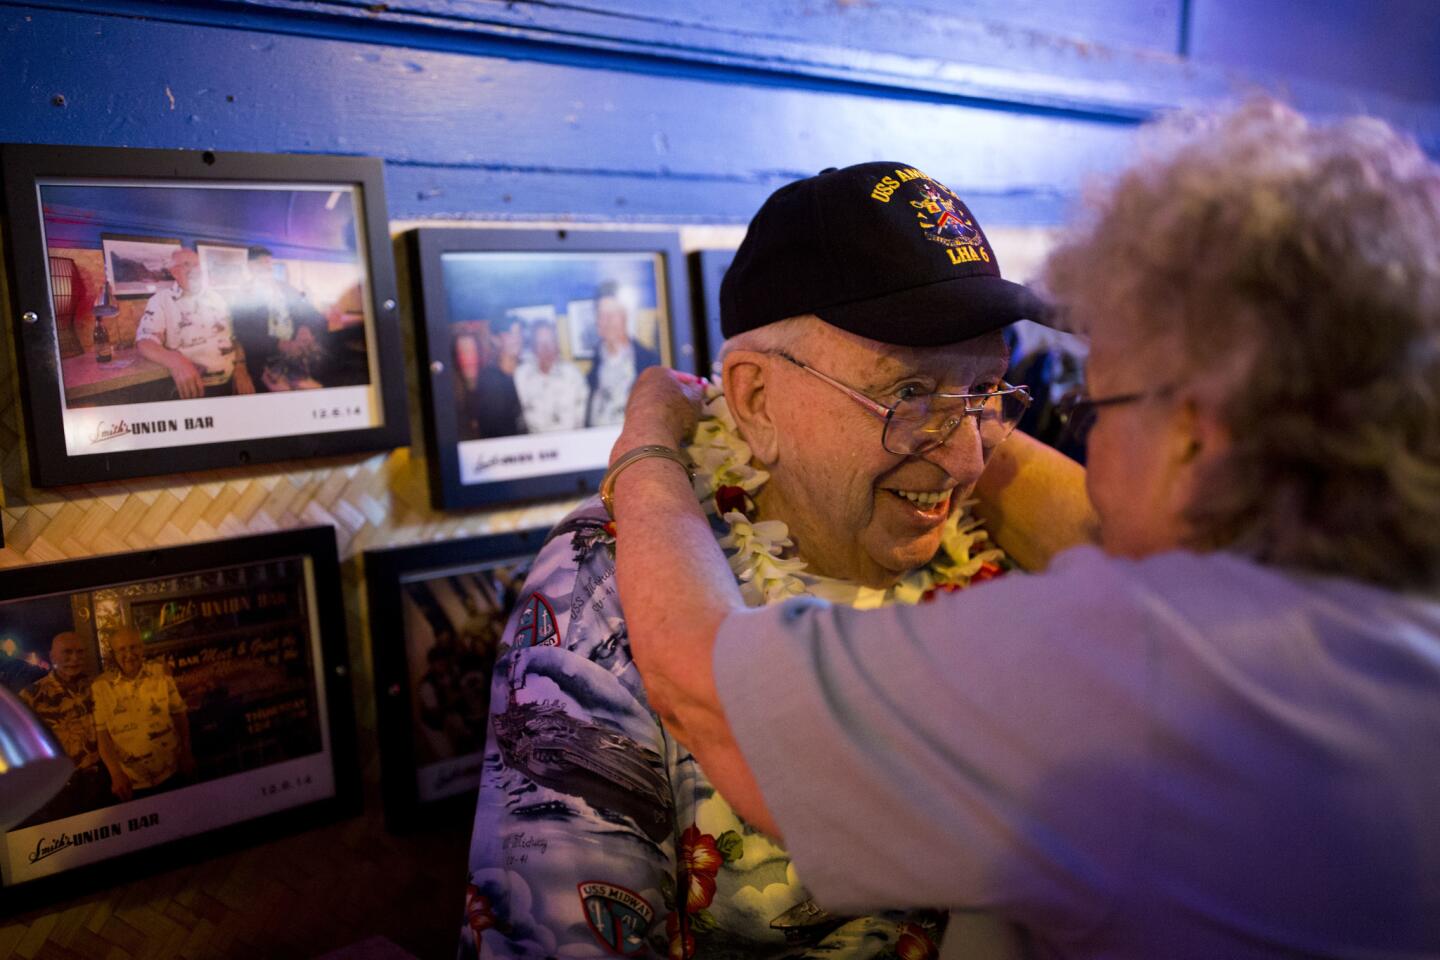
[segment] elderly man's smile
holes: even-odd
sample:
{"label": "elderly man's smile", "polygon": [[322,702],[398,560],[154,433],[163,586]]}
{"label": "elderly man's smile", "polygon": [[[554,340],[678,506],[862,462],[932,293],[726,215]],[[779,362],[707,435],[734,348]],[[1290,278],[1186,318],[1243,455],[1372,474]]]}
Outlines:
{"label": "elderly man's smile", "polygon": [[949,514],[951,495],[951,490],[932,491],[885,488],[881,492],[889,495],[886,499],[900,504],[903,510],[919,519],[930,520],[942,520]]}

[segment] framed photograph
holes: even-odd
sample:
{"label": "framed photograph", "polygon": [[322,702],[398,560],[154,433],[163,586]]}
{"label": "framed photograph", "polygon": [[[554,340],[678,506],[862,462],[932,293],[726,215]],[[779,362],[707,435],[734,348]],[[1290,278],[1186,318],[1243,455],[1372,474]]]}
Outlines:
{"label": "framed photograph", "polygon": [[148,298],[161,290],[174,289],[174,279],[169,270],[171,256],[183,245],[178,237],[128,236],[102,233],[100,237],[105,279],[111,286],[113,295],[118,298]]}
{"label": "framed photograph", "polygon": [[692,302],[695,315],[695,327],[697,331],[697,350],[702,368],[709,374],[718,372],[719,351],[725,339],[721,329],[720,288],[724,276],[735,256],[735,250],[700,250],[689,254]]}
{"label": "framed photograph", "polygon": [[498,643],[546,530],[534,530],[367,552],[364,556],[372,638],[385,814],[388,828],[397,833],[414,828],[426,812],[455,807],[458,818],[470,816],[481,773],[489,709],[491,675]]}
{"label": "framed photograph", "polygon": [[[380,160],[364,158],[0,145],[9,300],[14,314],[32,485],[51,486],[397,447],[409,443],[402,349]],[[53,276],[58,263],[68,276]]]}
{"label": "framed photograph", "polygon": [[510,501],[581,494],[596,488],[620,429],[626,399],[639,371],[658,363],[694,373],[697,361],[678,234],[649,232],[419,229],[409,235],[416,289],[424,406],[433,505],[440,509],[481,506]]}
{"label": "framed photograph", "polygon": [[79,884],[112,876],[130,879],[139,867],[215,851],[217,842],[272,837],[277,830],[358,811],[359,793],[342,603],[333,528],[317,527],[217,542],[0,570],[0,661],[5,681],[52,731],[77,768],[55,797],[4,835],[0,858],[0,905],[31,904],[52,890],[73,896]]}
{"label": "framed photograph", "polygon": [[[196,243],[196,250],[199,256],[202,284],[208,288],[223,292],[240,291],[252,282],[248,267],[249,259],[247,247]],[[261,280],[275,280],[273,276]]]}
{"label": "framed photograph", "polygon": [[596,302],[593,298],[568,301],[566,305],[566,315],[569,320],[570,339],[572,355],[577,358],[593,358],[598,340],[596,329]]}

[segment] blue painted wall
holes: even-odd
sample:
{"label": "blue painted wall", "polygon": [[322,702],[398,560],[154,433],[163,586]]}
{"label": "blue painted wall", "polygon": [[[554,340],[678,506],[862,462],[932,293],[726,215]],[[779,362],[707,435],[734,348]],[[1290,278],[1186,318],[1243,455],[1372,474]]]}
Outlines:
{"label": "blue painted wall", "polygon": [[1198,61],[1254,69],[1275,78],[1298,78],[1383,94],[1420,103],[1440,103],[1440,5],[1432,0],[1385,0],[1381,2],[1318,2],[1307,0],[1206,0],[1194,4],[1189,31],[1189,54]]}
{"label": "blue painted wall", "polygon": [[[1041,223],[1057,221],[1087,173],[1114,167],[1126,154],[1135,122],[1163,107],[1214,101],[1256,84],[1284,88],[1299,105],[1319,113],[1367,108],[1396,120],[1440,153],[1440,48],[1428,0],[1341,4],[1279,0],[974,0],[962,5],[933,0],[668,0],[593,0],[570,3],[410,0],[375,5],[354,0],[55,0],[30,3],[0,2],[1,140],[159,147],[370,154],[386,158],[392,216],[742,223],[775,185],[826,166],[883,158],[912,162],[957,187],[988,222]],[[1292,19],[1316,52],[1281,42]],[[1339,70],[1336,50],[1361,43]]]}
{"label": "blue painted wall", "polygon": [[[777,185],[827,166],[884,158],[917,165],[957,188],[987,225],[1057,223],[1089,174],[1112,169],[1127,159],[1137,122],[1163,108],[1209,103],[1258,86],[1281,90],[1316,115],[1367,109],[1400,124],[1440,156],[1440,47],[1431,0],[641,0],[0,0],[0,142],[372,155],[384,158],[391,219],[555,220],[742,224]],[[466,828],[386,839],[373,798],[365,821],[328,828],[0,922],[0,957],[165,955],[314,957],[372,933],[385,933],[425,958],[451,953],[461,897]],[[9,562],[28,562],[306,523],[335,523],[344,549],[554,523],[563,504],[442,517],[428,510],[420,446],[386,456],[49,491],[30,490],[23,480],[13,379],[0,333],[0,456]],[[376,771],[374,707],[356,590],[349,619],[363,755],[372,784]]]}

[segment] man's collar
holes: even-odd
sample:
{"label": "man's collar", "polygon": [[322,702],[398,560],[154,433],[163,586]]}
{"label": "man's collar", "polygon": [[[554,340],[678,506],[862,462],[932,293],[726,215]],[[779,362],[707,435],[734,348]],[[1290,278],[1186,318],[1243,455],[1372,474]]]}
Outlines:
{"label": "man's collar", "polygon": [[51,675],[59,685],[67,691],[74,692],[83,689],[85,682],[90,678],[85,674],[78,675],[74,682],[67,681],[57,670],[52,669]]}

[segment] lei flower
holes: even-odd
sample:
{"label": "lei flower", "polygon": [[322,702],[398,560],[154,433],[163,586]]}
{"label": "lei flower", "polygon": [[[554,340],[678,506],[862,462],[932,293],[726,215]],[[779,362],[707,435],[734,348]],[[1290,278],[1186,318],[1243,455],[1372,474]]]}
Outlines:
{"label": "lei flower", "polygon": [[938,954],[938,948],[923,928],[916,924],[907,922],[901,925],[901,932],[895,947],[895,955],[903,960],[933,960]]}
{"label": "lei flower", "polygon": [[695,495],[728,529],[720,538],[747,605],[761,606],[804,593],[865,609],[892,603],[913,604],[932,599],[939,591],[953,591],[1003,573],[1004,552],[983,546],[990,537],[969,510],[974,501],[958,503],[942,527],[940,550],[926,567],[912,571],[887,590],[866,587],[809,573],[804,560],[786,553],[794,545],[784,521],[753,519],[754,495],[769,478],[768,472],[751,464],[752,450],[741,436],[719,386],[707,383],[706,400],[692,442],[683,450],[693,469]]}

